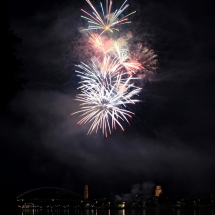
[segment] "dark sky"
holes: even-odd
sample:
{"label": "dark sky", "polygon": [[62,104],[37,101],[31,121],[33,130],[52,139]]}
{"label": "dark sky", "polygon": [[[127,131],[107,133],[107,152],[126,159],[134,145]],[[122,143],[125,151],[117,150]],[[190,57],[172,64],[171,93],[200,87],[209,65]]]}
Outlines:
{"label": "dark sky", "polygon": [[78,28],[85,23],[80,17],[80,7],[89,8],[85,1],[52,0],[11,0],[8,5],[8,13],[13,31],[23,42],[16,47],[18,58],[22,58],[24,71],[20,76],[28,80],[22,92],[18,92],[6,109],[0,112],[0,145],[1,179],[7,188],[16,195],[29,189],[45,186],[54,186],[68,188],[82,195],[84,184],[88,184],[91,196],[123,195],[138,192],[142,189],[153,194],[155,185],[161,185],[165,194],[180,192],[191,194],[206,194],[215,192],[215,160],[214,156],[215,148],[215,98],[214,93],[215,69],[215,46],[214,13],[211,1],[187,1],[183,0],[149,1],[129,0],[131,10],[136,8],[137,12],[132,19],[130,30],[146,41],[158,56],[159,68],[155,76],[144,84],[141,96],[144,102],[136,105],[136,116],[131,122],[131,126],[125,125],[125,133],[119,129],[107,138],[103,137],[101,133],[86,136],[89,125],[77,125],[78,115],[70,115],[79,109],[78,102],[74,101],[77,90],[78,80],[74,71],[74,63],[80,53],[74,52],[75,39],[78,34]]}

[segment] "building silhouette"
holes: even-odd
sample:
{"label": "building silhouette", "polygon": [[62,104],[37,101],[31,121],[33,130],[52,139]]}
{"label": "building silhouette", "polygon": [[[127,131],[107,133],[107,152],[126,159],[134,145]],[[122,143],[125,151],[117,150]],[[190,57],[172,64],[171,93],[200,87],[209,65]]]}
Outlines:
{"label": "building silhouette", "polygon": [[84,198],[86,199],[90,198],[89,197],[88,185],[85,185],[84,188]]}
{"label": "building silhouette", "polygon": [[155,189],[155,196],[158,197],[162,194],[162,190],[160,185],[157,185]]}

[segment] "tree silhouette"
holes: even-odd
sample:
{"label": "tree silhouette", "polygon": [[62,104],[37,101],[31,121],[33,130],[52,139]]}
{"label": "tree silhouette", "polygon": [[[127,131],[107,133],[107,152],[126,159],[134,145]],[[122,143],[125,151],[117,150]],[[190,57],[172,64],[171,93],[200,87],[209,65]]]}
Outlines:
{"label": "tree silhouette", "polygon": [[25,80],[19,76],[22,71],[23,71],[22,64],[21,60],[16,58],[15,53],[16,52],[15,48],[14,48],[16,44],[21,43],[21,39],[20,39],[15,35],[11,29],[10,22],[7,13],[6,7],[7,1],[4,1],[1,8],[1,16],[2,24],[1,28],[2,32],[1,34],[2,38],[1,42],[2,44],[1,48],[2,54],[1,53],[2,59],[0,83],[0,108],[3,108],[7,106],[11,100],[15,95],[17,91],[23,90],[23,86],[26,82],[26,80]]}

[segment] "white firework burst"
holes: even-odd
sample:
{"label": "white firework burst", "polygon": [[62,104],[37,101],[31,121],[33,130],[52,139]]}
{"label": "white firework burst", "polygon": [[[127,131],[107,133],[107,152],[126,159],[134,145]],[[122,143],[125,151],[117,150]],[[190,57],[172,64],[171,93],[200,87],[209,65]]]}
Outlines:
{"label": "white firework burst", "polygon": [[132,82],[135,78],[134,78],[129,74],[125,72],[119,72],[122,68],[117,60],[111,62],[109,57],[105,63],[107,64],[106,66],[100,65],[104,63],[92,62],[91,66],[81,63],[78,67],[82,71],[76,71],[81,79],[80,83],[81,85],[79,88],[81,92],[77,97],[76,100],[82,102],[80,110],[72,114],[81,113],[81,119],[78,124],[92,123],[87,134],[91,134],[93,130],[98,131],[98,129],[102,129],[103,134],[107,136],[109,132],[111,134],[112,130],[115,129],[117,124],[123,131],[124,129],[121,121],[129,122],[128,118],[131,118],[134,114],[132,111],[128,110],[128,106],[135,103],[141,101],[136,98],[138,94],[141,90],[141,88],[134,86]]}

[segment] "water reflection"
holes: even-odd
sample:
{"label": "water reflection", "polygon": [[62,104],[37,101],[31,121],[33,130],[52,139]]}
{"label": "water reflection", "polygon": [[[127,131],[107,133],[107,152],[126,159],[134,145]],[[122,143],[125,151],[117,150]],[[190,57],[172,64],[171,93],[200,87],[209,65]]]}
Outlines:
{"label": "water reflection", "polygon": [[89,209],[82,210],[68,209],[49,209],[45,210],[39,209],[24,209],[21,214],[22,215],[214,215],[214,210],[212,209],[207,209],[197,210],[199,209],[191,210],[182,210],[178,209],[172,210],[163,210],[153,209],[149,210],[145,209],[137,210],[131,210],[125,209],[115,210]]}

